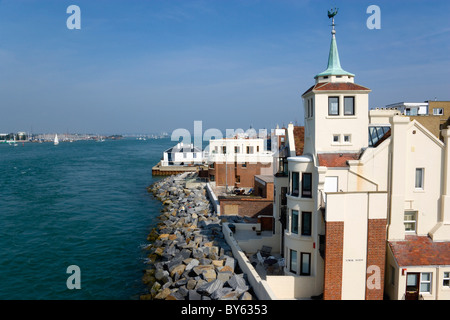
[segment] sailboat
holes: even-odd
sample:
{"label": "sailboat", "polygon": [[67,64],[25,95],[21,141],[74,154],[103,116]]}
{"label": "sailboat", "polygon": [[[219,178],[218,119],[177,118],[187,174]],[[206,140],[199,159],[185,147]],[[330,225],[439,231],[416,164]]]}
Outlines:
{"label": "sailboat", "polygon": [[58,145],[59,144],[59,140],[57,135],[56,133],[54,141],[54,145]]}

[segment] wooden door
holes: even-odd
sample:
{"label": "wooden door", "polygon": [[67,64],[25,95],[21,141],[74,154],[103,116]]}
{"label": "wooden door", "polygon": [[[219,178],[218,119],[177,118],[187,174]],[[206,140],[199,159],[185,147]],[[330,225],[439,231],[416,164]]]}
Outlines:
{"label": "wooden door", "polygon": [[419,285],[420,273],[408,273],[407,276],[406,287],[405,300],[418,300],[419,296]]}

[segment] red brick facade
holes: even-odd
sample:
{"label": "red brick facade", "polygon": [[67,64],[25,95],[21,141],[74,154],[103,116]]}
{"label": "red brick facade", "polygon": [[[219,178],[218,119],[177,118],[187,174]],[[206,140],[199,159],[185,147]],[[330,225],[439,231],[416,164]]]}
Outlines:
{"label": "red brick facade", "polygon": [[344,222],[326,222],[325,259],[324,294],[323,300],[340,300],[342,291],[342,277],[343,255],[344,226]]}
{"label": "red brick facade", "polygon": [[209,169],[209,175],[211,180],[216,182],[216,186],[225,186],[228,184],[229,187],[247,188],[254,188],[254,175],[261,175],[261,168],[271,168],[272,164],[254,163],[215,163],[213,167]]}
{"label": "red brick facade", "polygon": [[[371,286],[374,288],[369,288],[366,281],[366,300],[383,300],[383,295],[385,268],[386,240],[386,233],[387,219],[370,219],[368,222],[367,256],[367,269],[368,271],[366,280],[371,280]],[[380,279],[374,272],[379,272]],[[379,267],[374,271],[373,266]]]}

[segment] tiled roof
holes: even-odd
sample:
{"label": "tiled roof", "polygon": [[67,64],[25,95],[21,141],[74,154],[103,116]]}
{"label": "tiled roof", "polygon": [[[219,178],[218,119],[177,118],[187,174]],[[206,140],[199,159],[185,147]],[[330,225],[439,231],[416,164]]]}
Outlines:
{"label": "tiled roof", "polygon": [[389,245],[399,266],[416,266],[439,265],[450,265],[450,241],[442,242],[433,242],[428,236],[406,236],[404,241],[389,241]]}
{"label": "tiled roof", "polygon": [[303,154],[304,146],[304,135],[305,131],[304,130],[305,128],[301,126],[294,126],[294,139],[296,155],[298,156]]}
{"label": "tiled roof", "polygon": [[322,82],[314,85],[307,90],[303,95],[313,90],[324,91],[370,91],[370,89],[366,87],[353,83],[349,82]]}
{"label": "tiled roof", "polygon": [[359,158],[359,153],[325,153],[321,154],[318,154],[319,166],[332,167],[347,167],[347,161],[350,160],[358,160]]}

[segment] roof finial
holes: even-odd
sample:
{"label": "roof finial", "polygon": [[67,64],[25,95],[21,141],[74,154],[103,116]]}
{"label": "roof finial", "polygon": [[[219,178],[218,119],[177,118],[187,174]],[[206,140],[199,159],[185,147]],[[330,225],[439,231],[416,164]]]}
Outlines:
{"label": "roof finial", "polygon": [[338,13],[339,8],[338,10],[338,8],[334,8],[334,10],[332,9],[328,11],[328,16],[331,20],[332,18],[332,33],[334,36],[336,32],[335,29],[335,25],[334,18]]}

